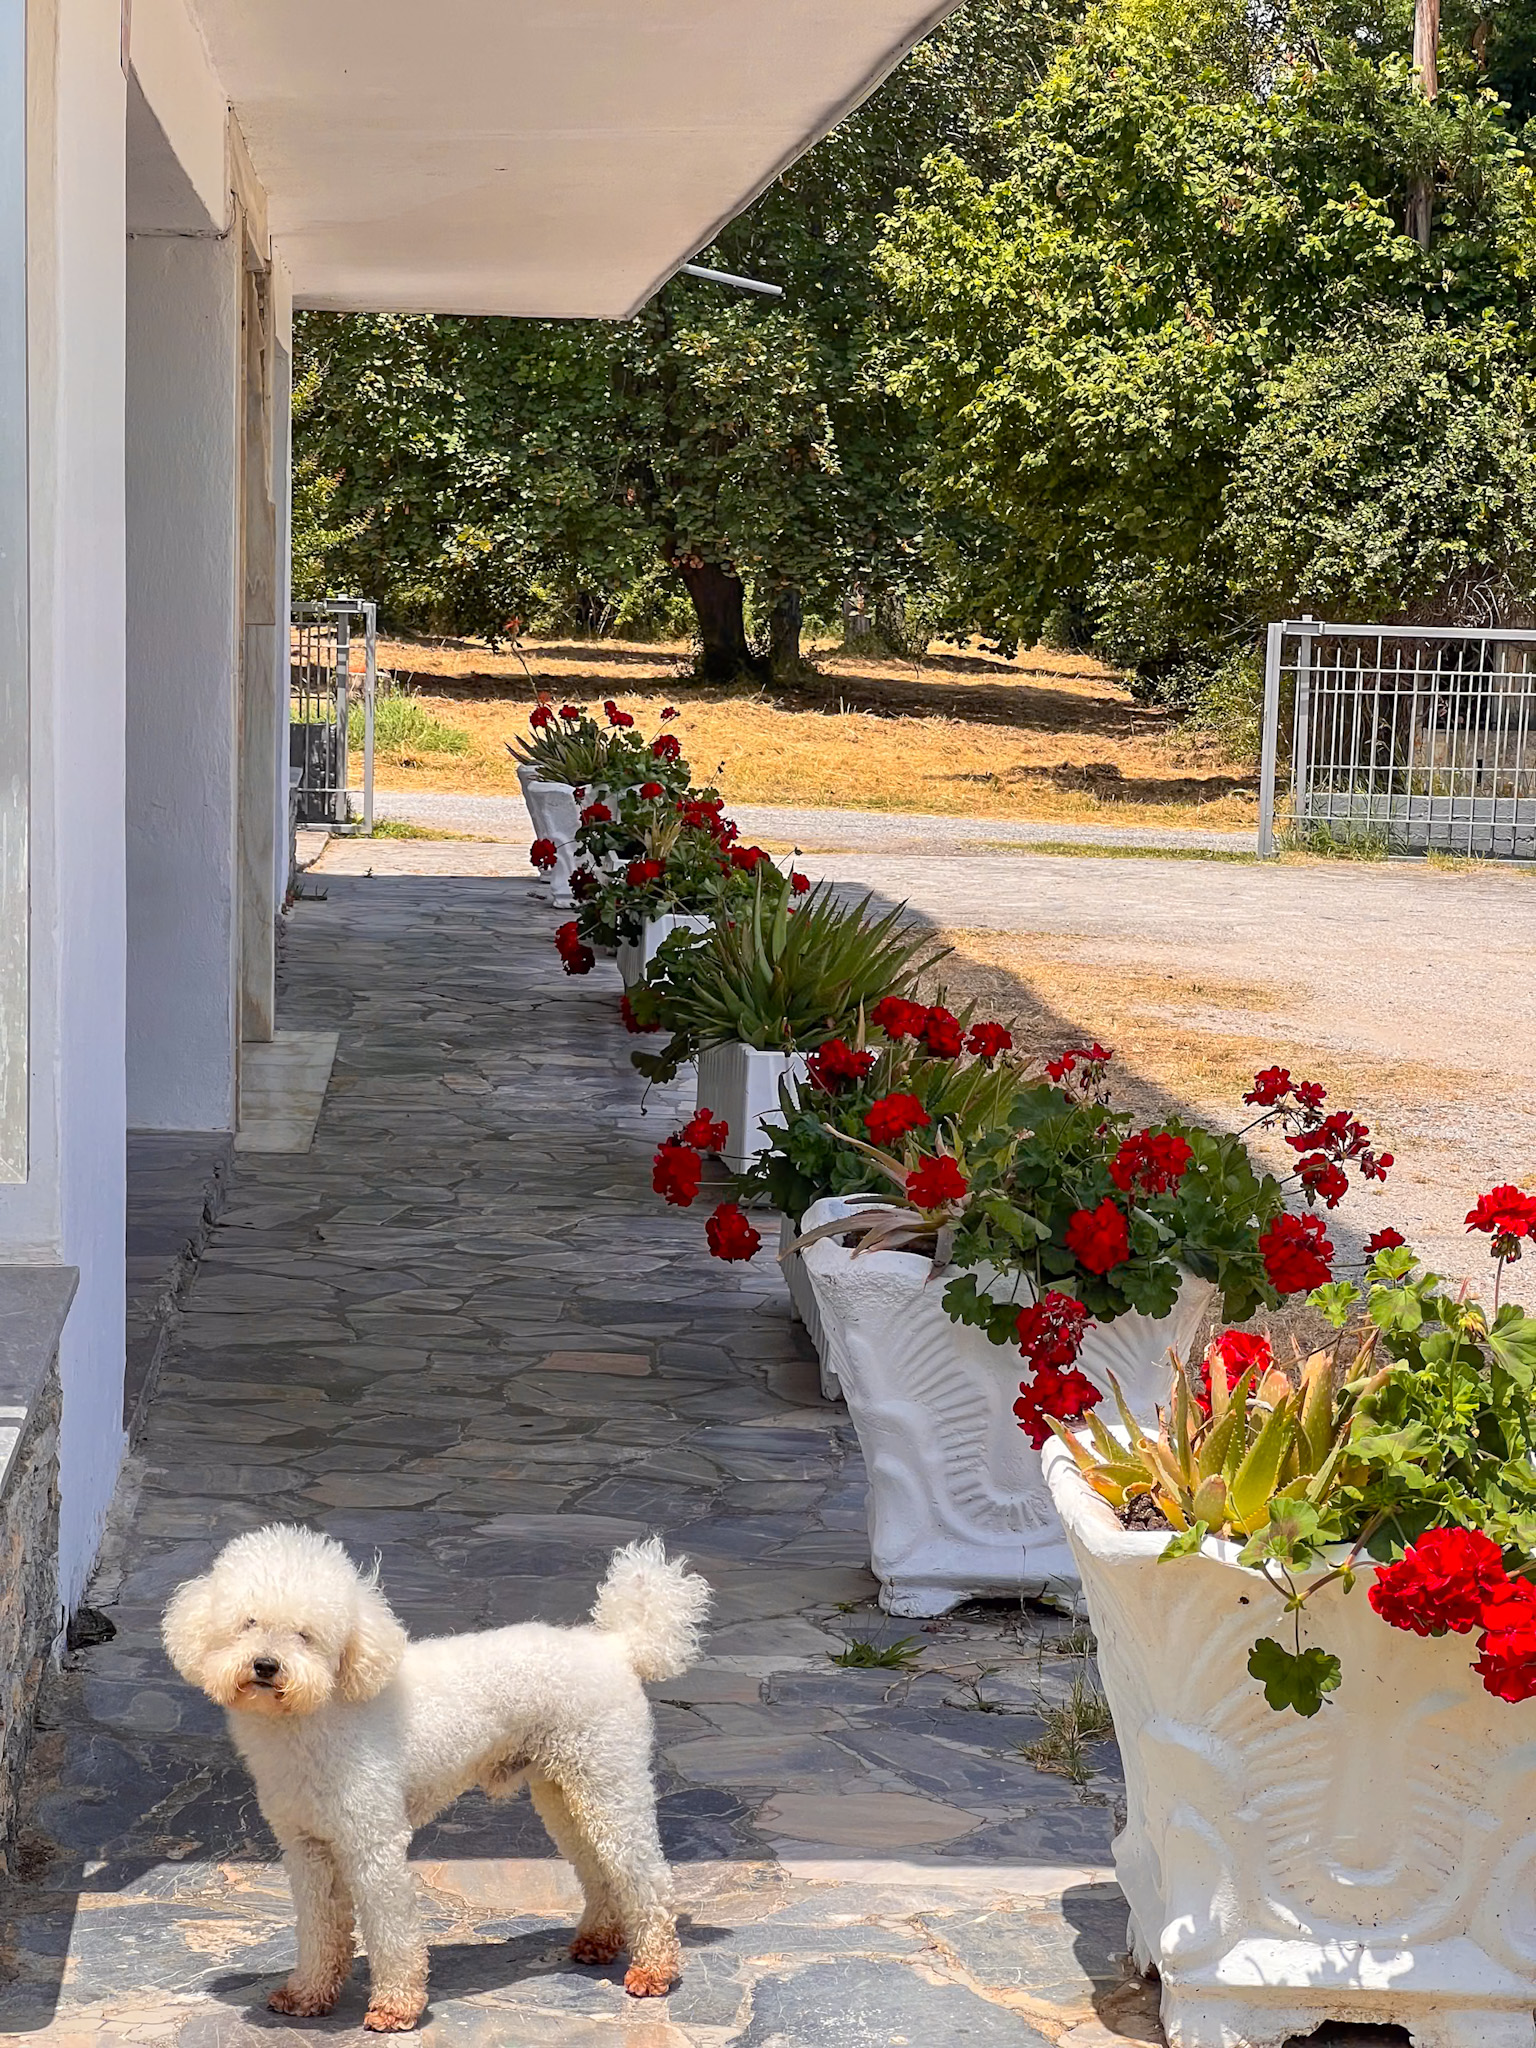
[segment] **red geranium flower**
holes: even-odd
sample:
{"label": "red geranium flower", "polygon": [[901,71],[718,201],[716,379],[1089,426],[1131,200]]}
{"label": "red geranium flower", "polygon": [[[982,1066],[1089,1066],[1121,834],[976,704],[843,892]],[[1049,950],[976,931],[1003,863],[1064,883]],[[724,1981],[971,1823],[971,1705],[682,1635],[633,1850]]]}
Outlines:
{"label": "red geranium flower", "polygon": [[1051,1367],[1044,1367],[1036,1371],[1033,1381],[1020,1384],[1020,1398],[1014,1403],[1014,1413],[1036,1451],[1041,1448],[1052,1433],[1046,1417],[1062,1421],[1076,1420],[1103,1400],[1102,1392],[1084,1375],[1076,1370],[1061,1372]]}
{"label": "red geranium flower", "polygon": [[[1112,1059],[1113,1053],[1095,1041],[1090,1047],[1070,1049],[1059,1058],[1047,1063],[1047,1074],[1052,1081],[1059,1084],[1074,1072],[1080,1062],[1091,1069],[1101,1070]],[[1089,1086],[1097,1076],[1090,1072],[1082,1085]]]}
{"label": "red geranium flower", "polygon": [[888,1039],[899,1041],[907,1037],[915,1037],[923,1029],[928,1017],[927,1007],[896,996],[888,996],[881,999],[870,1011],[870,1020]]}
{"label": "red geranium flower", "polygon": [[1290,1071],[1284,1067],[1275,1066],[1255,1074],[1253,1088],[1243,1096],[1244,1103],[1264,1107],[1274,1106],[1290,1094],[1292,1085]]}
{"label": "red geranium flower", "polygon": [[534,840],[531,845],[529,855],[530,863],[537,869],[544,871],[551,869],[556,865],[559,857],[557,844],[549,838],[541,837]]}
{"label": "red geranium flower", "polygon": [[964,1042],[963,1029],[951,1012],[941,1006],[929,1008],[923,1025],[918,1035],[929,1053],[937,1058],[954,1058],[962,1053]]}
{"label": "red geranium flower", "polygon": [[1087,1330],[1092,1327],[1084,1306],[1074,1298],[1054,1289],[1046,1292],[1039,1301],[1020,1311],[1015,1325],[1020,1351],[1036,1371],[1070,1366],[1079,1354]]}
{"label": "red geranium flower", "polygon": [[674,735],[665,734],[657,737],[651,744],[650,750],[656,758],[676,761],[681,755],[680,743]]}
{"label": "red geranium flower", "polygon": [[1101,1276],[1127,1260],[1130,1250],[1126,1218],[1120,1209],[1107,1197],[1093,1210],[1078,1210],[1069,1220],[1065,1234],[1065,1244],[1087,1271]]}
{"label": "red geranium flower", "polygon": [[661,711],[660,715],[661,721],[669,721],[676,718],[679,714],[675,707],[671,706],[667,706]]}
{"label": "red geranium flower", "polygon": [[599,887],[595,871],[588,865],[582,864],[573,871],[569,885],[571,894],[576,901],[584,902],[597,893]]}
{"label": "red geranium flower", "polygon": [[842,1038],[834,1038],[806,1056],[807,1071],[814,1084],[826,1092],[834,1092],[845,1083],[861,1081],[874,1067],[877,1061],[874,1054],[849,1047]]}
{"label": "red geranium flower", "polygon": [[872,1142],[878,1145],[889,1145],[898,1141],[909,1131],[929,1126],[931,1119],[919,1099],[910,1093],[895,1092],[879,1098],[864,1113],[863,1120]]}
{"label": "red geranium flower", "polygon": [[716,1257],[728,1261],[746,1261],[753,1257],[761,1245],[761,1236],[735,1202],[727,1202],[718,1206],[706,1222],[706,1236],[710,1252]]}
{"label": "red geranium flower", "polygon": [[1512,1578],[1489,1600],[1480,1617],[1483,1631],[1479,1641],[1480,1654],[1474,1666],[1482,1678],[1485,1690],[1513,1704],[1536,1696],[1536,1587],[1525,1578]]}
{"label": "red geranium flower", "polygon": [[1310,1291],[1330,1280],[1334,1249],[1321,1218],[1314,1216],[1298,1217],[1282,1211],[1258,1237],[1258,1248],[1270,1281],[1281,1295]]}
{"label": "red geranium flower", "polygon": [[969,1184],[952,1158],[945,1154],[926,1158],[906,1177],[906,1190],[909,1200],[922,1211],[935,1210],[949,1203],[962,1200],[967,1193]]}
{"label": "red geranium flower", "polygon": [[1006,1028],[995,1022],[984,1022],[973,1025],[966,1039],[967,1050],[976,1057],[989,1061],[1005,1050],[1011,1049],[1013,1045],[1011,1034]]}
{"label": "red geranium flower", "polygon": [[1109,1175],[1117,1187],[1128,1193],[1137,1187],[1151,1196],[1170,1192],[1183,1177],[1193,1159],[1192,1149],[1186,1141],[1175,1134],[1147,1129],[1130,1137],[1121,1144],[1109,1166]]}
{"label": "red geranium flower", "polygon": [[1426,1637],[1452,1632],[1468,1633],[1483,1622],[1485,1606],[1509,1584],[1499,1546],[1482,1531],[1454,1526],[1430,1529],[1409,1546],[1401,1559],[1378,1569],[1368,1595],[1372,1608],[1391,1626]]}
{"label": "red geranium flower", "polygon": [[595,953],[590,947],[582,944],[561,953],[563,970],[571,976],[583,975],[591,971],[595,964]]}
{"label": "red geranium flower", "polygon": [[1478,1198],[1475,1206],[1464,1218],[1468,1232],[1486,1232],[1496,1239],[1525,1239],[1536,1235],[1536,1197],[1530,1196],[1513,1184],[1501,1184]]}
{"label": "red geranium flower", "polygon": [[659,1023],[642,1024],[636,1017],[627,990],[620,996],[620,1015],[627,1031],[633,1034],[638,1034],[657,1031],[661,1028]]}
{"label": "red geranium flower", "polygon": [[530,725],[537,730],[541,730],[552,722],[552,713],[547,705],[539,704],[530,715]]}
{"label": "red geranium flower", "polygon": [[709,1106],[699,1106],[679,1134],[679,1140],[702,1153],[720,1153],[730,1138],[728,1121],[713,1119]]}
{"label": "red geranium flower", "polygon": [[811,885],[809,877],[798,871],[791,871],[789,878],[791,892],[797,895],[807,893],[810,889]]}
{"label": "red geranium flower", "polygon": [[766,851],[758,846],[738,846],[731,847],[730,862],[734,868],[749,873],[753,872],[758,865],[770,858]]}
{"label": "red geranium flower", "polygon": [[1304,1191],[1311,1197],[1321,1197],[1328,1208],[1336,1207],[1340,1198],[1349,1190],[1348,1176],[1338,1164],[1330,1161],[1321,1153],[1313,1153],[1298,1162],[1298,1177]]}
{"label": "red geranium flower", "polygon": [[572,705],[561,706],[559,714],[562,719],[569,721],[578,721],[582,715],[580,708]]}
{"label": "red geranium flower", "polygon": [[1196,1402],[1208,1414],[1211,1407],[1210,1390],[1212,1373],[1219,1364],[1224,1373],[1226,1390],[1229,1394],[1246,1372],[1252,1369],[1250,1386],[1256,1385],[1274,1362],[1271,1341],[1262,1334],[1227,1329],[1209,1343],[1202,1362],[1200,1380],[1195,1389]]}
{"label": "red geranium flower", "polygon": [[673,1136],[665,1140],[654,1155],[652,1182],[654,1191],[663,1196],[668,1203],[678,1206],[690,1206],[698,1194],[702,1176],[702,1161],[697,1151],[681,1137]]}
{"label": "red geranium flower", "polygon": [[648,781],[640,784],[638,794],[642,799],[653,800],[663,796],[665,792],[662,784],[652,781]]}
{"label": "red geranium flower", "polygon": [[580,825],[587,826],[611,822],[613,814],[607,805],[601,801],[596,801],[580,810]]}
{"label": "red geranium flower", "polygon": [[626,868],[626,885],[633,889],[643,888],[651,882],[660,879],[664,873],[664,862],[653,858],[631,861]]}
{"label": "red geranium flower", "polygon": [[1384,1250],[1402,1247],[1406,1241],[1398,1231],[1389,1226],[1369,1236],[1364,1247],[1367,1256],[1372,1256]]}

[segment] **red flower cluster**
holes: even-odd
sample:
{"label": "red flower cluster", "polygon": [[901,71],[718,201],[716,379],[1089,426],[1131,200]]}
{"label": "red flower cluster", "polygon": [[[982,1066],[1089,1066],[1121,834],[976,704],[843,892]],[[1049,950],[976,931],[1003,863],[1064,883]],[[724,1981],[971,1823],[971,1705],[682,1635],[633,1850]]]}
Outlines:
{"label": "red flower cluster", "polygon": [[1246,1103],[1265,1108],[1277,1107],[1290,1099],[1303,1111],[1311,1112],[1319,1109],[1328,1091],[1320,1084],[1308,1082],[1294,1083],[1288,1069],[1276,1066],[1259,1072],[1254,1076],[1254,1087],[1242,1097]]}
{"label": "red flower cluster", "polygon": [[1047,1416],[1063,1422],[1076,1420],[1103,1400],[1102,1392],[1084,1375],[1075,1369],[1061,1372],[1049,1366],[1036,1371],[1033,1381],[1020,1383],[1020,1397],[1014,1404],[1014,1413],[1036,1451],[1041,1449],[1051,1434]]}
{"label": "red flower cluster", "polygon": [[573,871],[570,880],[570,893],[575,901],[584,902],[596,894],[599,886],[595,871],[588,865],[582,864]]}
{"label": "red flower cluster", "polygon": [[611,727],[616,729],[633,727],[635,721],[632,715],[619,710],[615,700],[605,700],[603,707]]}
{"label": "red flower cluster", "polygon": [[714,1119],[708,1106],[699,1106],[679,1134],[680,1140],[702,1153],[720,1153],[729,1140],[729,1123],[723,1119]]}
{"label": "red flower cluster", "polygon": [[790,889],[793,894],[799,895],[807,893],[811,887],[810,879],[804,873],[797,871],[791,871],[789,878]]}
{"label": "red flower cluster", "polygon": [[1372,1257],[1381,1251],[1402,1247],[1406,1241],[1398,1231],[1390,1227],[1386,1227],[1367,1238],[1364,1249],[1367,1257]]}
{"label": "red flower cluster", "polygon": [[665,871],[664,862],[653,858],[632,860],[626,868],[626,885],[633,889],[640,889],[661,878]]}
{"label": "red flower cluster", "polygon": [[565,972],[569,975],[581,975],[590,971],[595,964],[595,955],[592,949],[581,941],[579,926],[574,919],[559,927],[555,935],[555,944]]}
{"label": "red flower cluster", "polygon": [[1510,1579],[1485,1607],[1481,1617],[1483,1631],[1475,1666],[1486,1690],[1508,1702],[1517,1703],[1536,1696],[1536,1587],[1527,1579]]}
{"label": "red flower cluster", "polygon": [[562,719],[571,722],[579,721],[583,715],[580,708],[572,705],[561,706],[559,714]]}
{"label": "red flower cluster", "polygon": [[1195,1398],[1203,1411],[1209,1414],[1211,1405],[1211,1377],[1218,1364],[1224,1372],[1226,1389],[1230,1394],[1244,1374],[1251,1370],[1250,1387],[1257,1384],[1274,1362],[1271,1341],[1261,1334],[1229,1329],[1216,1337],[1208,1346],[1202,1361],[1200,1382],[1195,1389]]}
{"label": "red flower cluster", "polygon": [[875,1054],[851,1048],[842,1038],[833,1038],[806,1056],[806,1066],[810,1078],[817,1087],[828,1093],[835,1093],[844,1083],[855,1083],[863,1079],[876,1066]]}
{"label": "red flower cluster", "polygon": [[727,1202],[718,1206],[706,1221],[706,1238],[711,1255],[726,1261],[746,1261],[753,1257],[761,1245],[761,1236],[735,1202]]}
{"label": "red flower cluster", "polygon": [[736,845],[731,847],[729,856],[731,864],[734,868],[750,874],[763,862],[771,859],[765,849],[755,845],[747,846]]}
{"label": "red flower cluster", "polygon": [[541,730],[551,724],[553,715],[546,704],[539,704],[530,715],[530,725],[536,730]]}
{"label": "red flower cluster", "polygon": [[652,742],[650,750],[655,758],[676,761],[681,756],[681,746],[675,735],[663,734]]}
{"label": "red flower cluster", "polygon": [[1481,1531],[1453,1526],[1430,1529],[1409,1546],[1400,1560],[1378,1569],[1368,1595],[1372,1609],[1392,1626],[1427,1638],[1450,1632],[1467,1634],[1480,1625],[1485,1604],[1508,1584],[1500,1547]]}
{"label": "red flower cluster", "polygon": [[658,1031],[661,1027],[659,1023],[643,1024],[636,1017],[627,990],[620,996],[620,1015],[627,1031],[633,1034]]}
{"label": "red flower cluster", "polygon": [[1364,1178],[1384,1181],[1393,1161],[1393,1154],[1376,1155],[1368,1146],[1369,1128],[1345,1111],[1334,1112],[1317,1122],[1309,1110],[1303,1129],[1286,1134],[1284,1142],[1300,1154],[1297,1173],[1308,1200],[1321,1197],[1331,1209],[1350,1185],[1342,1163],[1353,1160]]}
{"label": "red flower cluster", "polygon": [[1012,1049],[1013,1041],[1011,1034],[1006,1028],[995,1022],[983,1022],[973,1026],[966,1039],[966,1049],[974,1056],[989,1062],[1001,1052]]}
{"label": "red flower cluster", "polygon": [[1170,1192],[1182,1178],[1193,1158],[1192,1149],[1184,1139],[1174,1134],[1147,1129],[1128,1137],[1119,1147],[1108,1169],[1110,1177],[1123,1192],[1129,1193],[1136,1189],[1153,1196]]}
{"label": "red flower cluster", "polygon": [[1130,1250],[1126,1218],[1120,1209],[1107,1197],[1093,1210],[1077,1210],[1069,1220],[1063,1241],[1086,1271],[1101,1276],[1128,1259]]}
{"label": "red flower cluster", "polygon": [[1073,1086],[1087,1092],[1102,1080],[1104,1068],[1114,1055],[1095,1041],[1090,1047],[1069,1050],[1057,1059],[1047,1063],[1046,1071],[1051,1081],[1059,1085],[1075,1074],[1080,1062],[1085,1070]]}
{"label": "red flower cluster", "polygon": [[878,1099],[865,1111],[863,1120],[871,1141],[877,1145],[889,1145],[899,1141],[907,1132],[928,1126],[931,1120],[919,1099],[910,1093],[894,1092]]}
{"label": "red flower cluster", "polygon": [[1039,1301],[1020,1311],[1015,1324],[1019,1347],[1026,1360],[1036,1372],[1070,1366],[1078,1356],[1087,1331],[1092,1326],[1084,1306],[1072,1297],[1053,1289],[1046,1292]]}
{"label": "red flower cluster", "polygon": [[698,1193],[702,1177],[702,1159],[683,1134],[665,1139],[654,1155],[652,1189],[672,1205],[690,1207]]}
{"label": "red flower cluster", "polygon": [[580,813],[580,822],[582,826],[588,826],[612,822],[613,814],[607,805],[599,800],[583,808]]}
{"label": "red flower cluster", "polygon": [[639,786],[638,794],[642,799],[653,800],[662,797],[665,793],[663,785],[654,781],[646,781]]}
{"label": "red flower cluster", "polygon": [[926,1006],[893,995],[882,998],[870,1011],[870,1021],[895,1043],[907,1037],[916,1037],[927,1022],[928,1010]]}
{"label": "red flower cluster", "polygon": [[547,871],[554,868],[558,860],[558,847],[554,841],[546,837],[540,837],[532,842],[529,853],[530,863],[539,871]]}
{"label": "red flower cluster", "polygon": [[952,1158],[946,1155],[937,1155],[923,1159],[919,1166],[906,1176],[906,1190],[909,1200],[919,1209],[925,1212],[936,1210],[947,1204],[964,1200],[969,1184]]}
{"label": "red flower cluster", "polygon": [[1315,1216],[1299,1217],[1282,1211],[1258,1237],[1258,1249],[1270,1281],[1281,1295],[1306,1292],[1329,1282],[1334,1249],[1321,1219]]}
{"label": "red flower cluster", "polygon": [[709,799],[686,796],[677,800],[675,807],[686,829],[707,831],[723,848],[736,838],[737,830],[734,823],[723,818],[723,801],[717,798]]}
{"label": "red flower cluster", "polygon": [[660,714],[660,718],[664,722],[674,719],[680,715],[675,707],[668,706],[663,708]]}
{"label": "red flower cluster", "polygon": [[960,1056],[964,1046],[963,1029],[951,1012],[941,1006],[934,1006],[929,1009],[918,1036],[928,1052],[936,1058],[954,1058]]}
{"label": "red flower cluster", "polygon": [[1514,1184],[1501,1184],[1479,1197],[1473,1209],[1466,1214],[1465,1223],[1467,1230],[1490,1234],[1490,1255],[1502,1261],[1513,1261],[1521,1256],[1521,1240],[1536,1238],[1536,1197],[1527,1195]]}

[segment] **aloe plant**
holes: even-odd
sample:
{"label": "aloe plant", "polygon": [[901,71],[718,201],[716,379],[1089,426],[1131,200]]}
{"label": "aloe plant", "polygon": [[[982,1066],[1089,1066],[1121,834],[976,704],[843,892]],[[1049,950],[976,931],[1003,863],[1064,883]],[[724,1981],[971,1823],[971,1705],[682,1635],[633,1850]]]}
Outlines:
{"label": "aloe plant", "polygon": [[886,994],[907,991],[947,953],[907,919],[905,904],[873,918],[870,897],[849,907],[824,884],[795,902],[783,890],[776,875],[770,884],[758,870],[751,896],[732,917],[686,943],[674,934],[629,1000],[638,1021],[668,1029],[670,1040],[657,1054],[632,1053],[633,1065],[651,1080],[670,1080],[681,1065],[709,1047],[738,1042],[759,1050],[809,1050],[849,1028],[863,1010]]}

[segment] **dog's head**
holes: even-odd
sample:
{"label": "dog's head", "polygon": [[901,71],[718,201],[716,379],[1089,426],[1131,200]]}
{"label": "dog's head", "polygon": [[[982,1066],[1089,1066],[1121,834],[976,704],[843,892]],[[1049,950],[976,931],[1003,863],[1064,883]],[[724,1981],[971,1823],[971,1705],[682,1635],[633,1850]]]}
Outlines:
{"label": "dog's head", "polygon": [[357,1703],[375,1696],[395,1673],[408,1637],[370,1576],[360,1574],[337,1541],[297,1525],[273,1525],[235,1539],[222,1551],[207,1574],[183,1583],[169,1601],[161,1628],[166,1649],[177,1670],[221,1706],[273,1716],[310,1713],[334,1699]]}

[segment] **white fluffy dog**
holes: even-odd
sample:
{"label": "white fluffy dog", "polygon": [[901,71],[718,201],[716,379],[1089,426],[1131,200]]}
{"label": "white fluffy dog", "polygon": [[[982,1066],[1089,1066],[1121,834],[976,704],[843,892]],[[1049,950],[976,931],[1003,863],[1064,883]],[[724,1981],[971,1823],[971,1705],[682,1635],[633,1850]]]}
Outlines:
{"label": "white fluffy dog", "polygon": [[298,1966],[268,2003],[277,2011],[313,2017],[333,2008],[352,1965],[354,1904],[371,1969],[368,2028],[393,2032],[414,2027],[427,2002],[428,1959],[407,1852],[413,1833],[472,1785],[508,1797],[524,1782],[557,1849],[575,1867],[586,1903],[570,1952],[578,1962],[606,1962],[628,1948],[627,1991],[636,1996],[664,1995],[679,1973],[679,1951],[655,1814],[651,1713],[641,1682],[676,1676],[694,1660],[710,1596],[706,1581],[666,1558],[659,1539],[630,1545],[614,1555],[586,1627],[529,1624],[411,1643],[371,1576],[360,1574],[337,1541],[299,1526],[274,1525],[231,1541],[206,1575],[179,1586],[163,1618],[164,1645],[179,1672],[227,1709],[231,1733],[254,1778],[259,1804],[282,1849],[297,1910]]}

